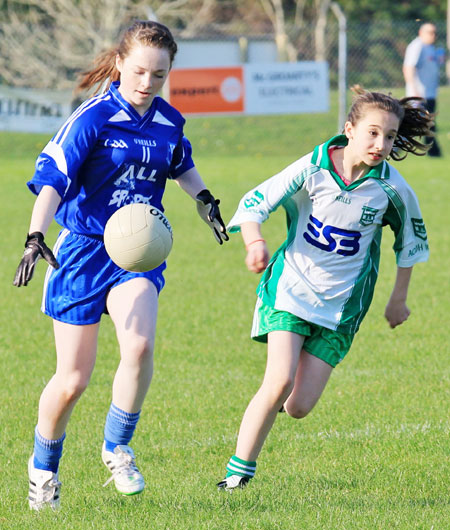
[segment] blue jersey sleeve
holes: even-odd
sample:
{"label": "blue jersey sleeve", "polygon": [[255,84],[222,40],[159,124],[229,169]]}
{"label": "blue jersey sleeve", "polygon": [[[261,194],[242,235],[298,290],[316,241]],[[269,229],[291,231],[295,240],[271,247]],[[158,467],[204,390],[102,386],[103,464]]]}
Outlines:
{"label": "blue jersey sleeve", "polygon": [[192,156],[192,148],[191,144],[188,139],[184,136],[182,136],[175,149],[173,155],[171,166],[169,172],[171,178],[177,178],[190,169],[195,166]]}
{"label": "blue jersey sleeve", "polygon": [[27,184],[32,193],[38,194],[44,185],[48,185],[54,187],[63,200],[70,187],[75,183],[80,168],[96,144],[102,121],[99,117],[95,109],[98,98],[92,98],[79,107],[68,119],[58,132],[46,146],[36,161],[35,172],[32,178]]}

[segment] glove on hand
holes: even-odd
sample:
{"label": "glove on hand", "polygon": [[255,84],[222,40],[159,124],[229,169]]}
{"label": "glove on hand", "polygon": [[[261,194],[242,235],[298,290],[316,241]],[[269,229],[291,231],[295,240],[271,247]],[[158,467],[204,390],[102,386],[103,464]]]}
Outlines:
{"label": "glove on hand", "polygon": [[214,198],[212,194],[206,188],[196,195],[197,209],[200,216],[211,228],[218,243],[222,245],[224,241],[228,241],[229,237],[226,231],[225,225],[221,217],[219,206],[220,200]]}
{"label": "glove on hand", "polygon": [[40,232],[34,232],[26,237],[25,250],[21,261],[17,269],[13,283],[13,285],[18,287],[22,286],[26,286],[33,276],[35,265],[39,258],[43,257],[53,268],[58,269],[59,265],[52,252],[47,246],[44,241],[44,235]]}

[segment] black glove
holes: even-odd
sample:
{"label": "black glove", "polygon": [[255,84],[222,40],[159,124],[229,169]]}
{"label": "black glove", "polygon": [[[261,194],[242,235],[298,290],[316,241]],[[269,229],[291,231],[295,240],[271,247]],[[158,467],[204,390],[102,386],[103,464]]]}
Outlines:
{"label": "black glove", "polygon": [[21,261],[17,269],[13,283],[13,285],[18,287],[22,286],[26,286],[32,277],[36,263],[40,257],[43,257],[50,265],[56,269],[58,269],[59,265],[52,252],[47,246],[44,241],[44,235],[40,232],[34,232],[26,237],[25,250]]}
{"label": "black glove", "polygon": [[214,198],[212,194],[206,189],[198,193],[196,197],[197,205],[197,210],[200,216],[208,225],[212,230],[215,237],[219,244],[223,245],[223,241],[228,241],[229,237],[226,231],[225,225],[221,217],[219,206],[220,200]]}

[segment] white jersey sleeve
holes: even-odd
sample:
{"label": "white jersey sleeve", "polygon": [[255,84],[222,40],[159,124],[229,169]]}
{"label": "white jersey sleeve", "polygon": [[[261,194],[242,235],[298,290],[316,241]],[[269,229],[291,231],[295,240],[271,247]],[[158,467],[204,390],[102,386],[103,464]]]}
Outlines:
{"label": "white jersey sleeve", "polygon": [[272,212],[273,212],[289,198],[302,188],[306,176],[312,172],[318,171],[317,167],[311,165],[311,153],[294,162],[277,174],[273,176],[245,194],[241,200],[236,212],[228,224],[227,228],[230,233],[239,232],[241,223],[251,222],[264,223]]}
{"label": "white jersey sleeve", "polygon": [[388,197],[389,203],[383,218],[383,224],[390,226],[395,235],[395,239],[393,247],[396,255],[396,259],[398,267],[411,267],[417,263],[427,261],[429,256],[429,249],[426,230],[417,198],[413,190],[398,172],[391,165],[391,178],[386,181],[379,181],[381,186],[384,190]]}

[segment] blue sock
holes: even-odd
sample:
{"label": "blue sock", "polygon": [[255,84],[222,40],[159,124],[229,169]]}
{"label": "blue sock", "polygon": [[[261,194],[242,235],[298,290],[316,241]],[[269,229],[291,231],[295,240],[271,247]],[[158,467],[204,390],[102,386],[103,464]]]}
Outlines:
{"label": "blue sock", "polygon": [[109,411],[107,415],[104,432],[105,445],[106,451],[114,452],[115,447],[118,445],[128,445],[132,438],[138,421],[140,416],[140,411],[136,413],[128,413],[122,410],[111,403]]}
{"label": "blue sock", "polygon": [[60,459],[61,459],[63,447],[63,443],[66,435],[64,434],[60,439],[54,440],[49,440],[41,436],[36,426],[35,430],[34,451],[34,460],[33,464],[35,468],[50,471],[57,474]]}

